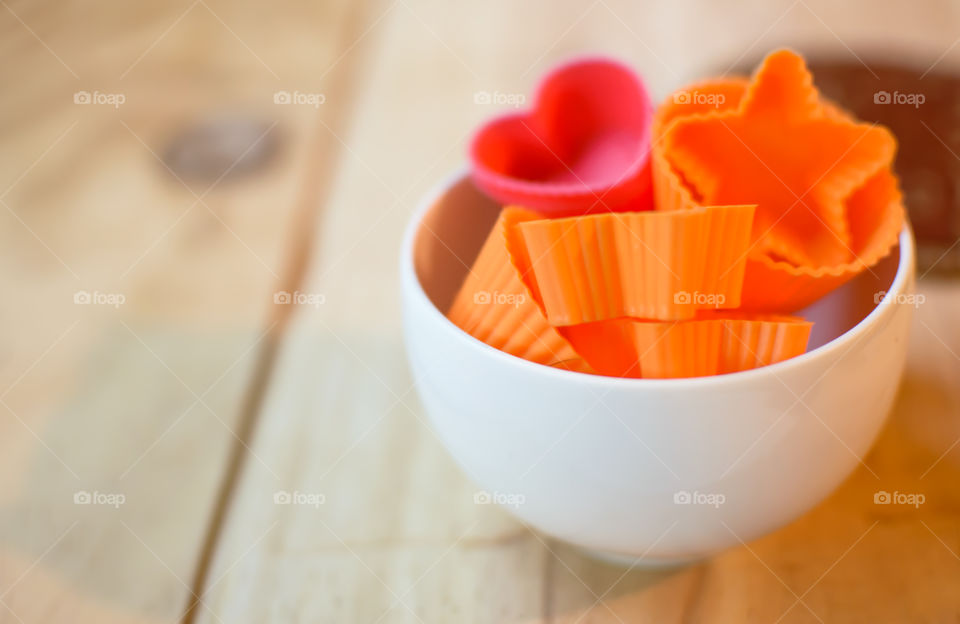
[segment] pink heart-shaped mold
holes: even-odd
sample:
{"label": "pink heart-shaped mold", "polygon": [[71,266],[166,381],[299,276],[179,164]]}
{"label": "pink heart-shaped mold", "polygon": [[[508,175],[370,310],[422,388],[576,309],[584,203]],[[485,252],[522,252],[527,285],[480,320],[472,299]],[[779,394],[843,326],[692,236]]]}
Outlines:
{"label": "pink heart-shaped mold", "polygon": [[653,107],[644,83],[629,67],[611,59],[593,57],[578,59],[559,66],[546,75],[537,87],[531,110],[495,118],[477,131],[470,146],[473,179],[479,188],[501,203],[522,205],[548,217],[556,217],[607,211],[644,210],[651,208],[650,142]]}

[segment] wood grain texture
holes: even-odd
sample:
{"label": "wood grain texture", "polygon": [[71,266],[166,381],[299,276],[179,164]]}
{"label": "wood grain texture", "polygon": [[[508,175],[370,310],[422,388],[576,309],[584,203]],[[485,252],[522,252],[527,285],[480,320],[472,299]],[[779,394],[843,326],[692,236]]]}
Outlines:
{"label": "wood grain texture", "polygon": [[[300,228],[296,201],[310,139],[299,130],[315,122],[315,108],[274,105],[274,91],[321,92],[320,73],[341,51],[335,35],[348,16],[348,3],[273,5],[267,28],[262,15],[225,2],[193,2],[133,6],[113,2],[0,4],[0,76],[7,87],[0,108],[0,283],[5,294],[0,316],[7,330],[0,334],[0,561],[0,621],[177,622],[186,608],[227,464],[270,329],[282,314],[272,297],[290,268],[291,235]],[[276,160],[255,176],[184,185],[158,160],[176,135],[198,121],[227,115],[256,120],[284,142]],[[123,505],[75,505],[75,493],[123,495]],[[74,93],[122,94],[121,106],[75,103]],[[120,306],[73,303],[80,292],[124,297]]]}

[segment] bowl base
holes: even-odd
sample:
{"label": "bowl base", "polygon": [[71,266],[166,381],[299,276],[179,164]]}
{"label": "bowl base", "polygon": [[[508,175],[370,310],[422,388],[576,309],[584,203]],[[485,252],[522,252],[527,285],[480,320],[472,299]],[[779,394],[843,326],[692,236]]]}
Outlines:
{"label": "bowl base", "polygon": [[617,552],[582,548],[581,551],[586,555],[592,558],[608,564],[634,569],[666,569],[682,567],[703,561],[703,557],[653,557],[645,556],[641,557]]}

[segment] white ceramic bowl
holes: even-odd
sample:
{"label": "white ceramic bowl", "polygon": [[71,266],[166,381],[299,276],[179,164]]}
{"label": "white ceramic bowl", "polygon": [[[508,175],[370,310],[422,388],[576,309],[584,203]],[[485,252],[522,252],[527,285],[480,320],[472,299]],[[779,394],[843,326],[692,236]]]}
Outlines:
{"label": "white ceramic bowl", "polygon": [[803,312],[815,322],[810,350],[798,358],[756,370],[705,378],[656,380],[621,379],[582,374],[530,363],[487,346],[454,326],[443,314],[496,218],[498,208],[460,174],[423,202],[408,228],[402,250],[401,271],[405,334],[409,359],[423,405],[448,450],[478,486],[477,502],[499,502],[531,527],[594,551],[659,564],[695,559],[756,538],[787,524],[820,502],[856,468],[876,438],[891,407],[903,369],[912,309],[908,296],[914,283],[914,250],[911,232],[905,227],[896,249],[885,260]]}

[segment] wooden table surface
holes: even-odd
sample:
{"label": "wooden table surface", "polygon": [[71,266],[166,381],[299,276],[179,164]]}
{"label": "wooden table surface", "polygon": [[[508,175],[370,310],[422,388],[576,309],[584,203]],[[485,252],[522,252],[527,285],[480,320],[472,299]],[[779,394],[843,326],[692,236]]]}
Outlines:
{"label": "wooden table surface", "polygon": [[[474,488],[448,457],[426,423],[403,356],[396,280],[400,233],[422,193],[463,163],[466,137],[478,122],[505,107],[485,104],[477,93],[526,94],[537,75],[561,58],[587,51],[613,53],[641,68],[658,97],[692,78],[738,66],[783,43],[831,51],[848,60],[872,52],[945,68],[960,62],[960,10],[947,0],[913,3],[619,1],[442,3],[425,0],[235,3],[219,0],[145,3],[0,0],[0,292],[0,414],[0,622],[177,622],[960,622],[960,284],[923,277],[906,374],[891,421],[862,465],[826,502],[777,533],[687,568],[656,572],[612,567],[522,526],[498,508],[473,504]],[[197,120],[232,116],[262,123],[262,140],[278,145],[275,157],[259,171],[217,180],[181,180],[163,164],[170,142]],[[877,490],[923,493],[922,506],[874,505]],[[283,291],[303,295],[304,305],[274,303]],[[324,98],[274,103],[280,91]],[[73,97],[84,90],[99,99],[84,105]],[[285,491],[302,504],[276,504]],[[77,293],[90,293],[92,304],[75,303]]]}

